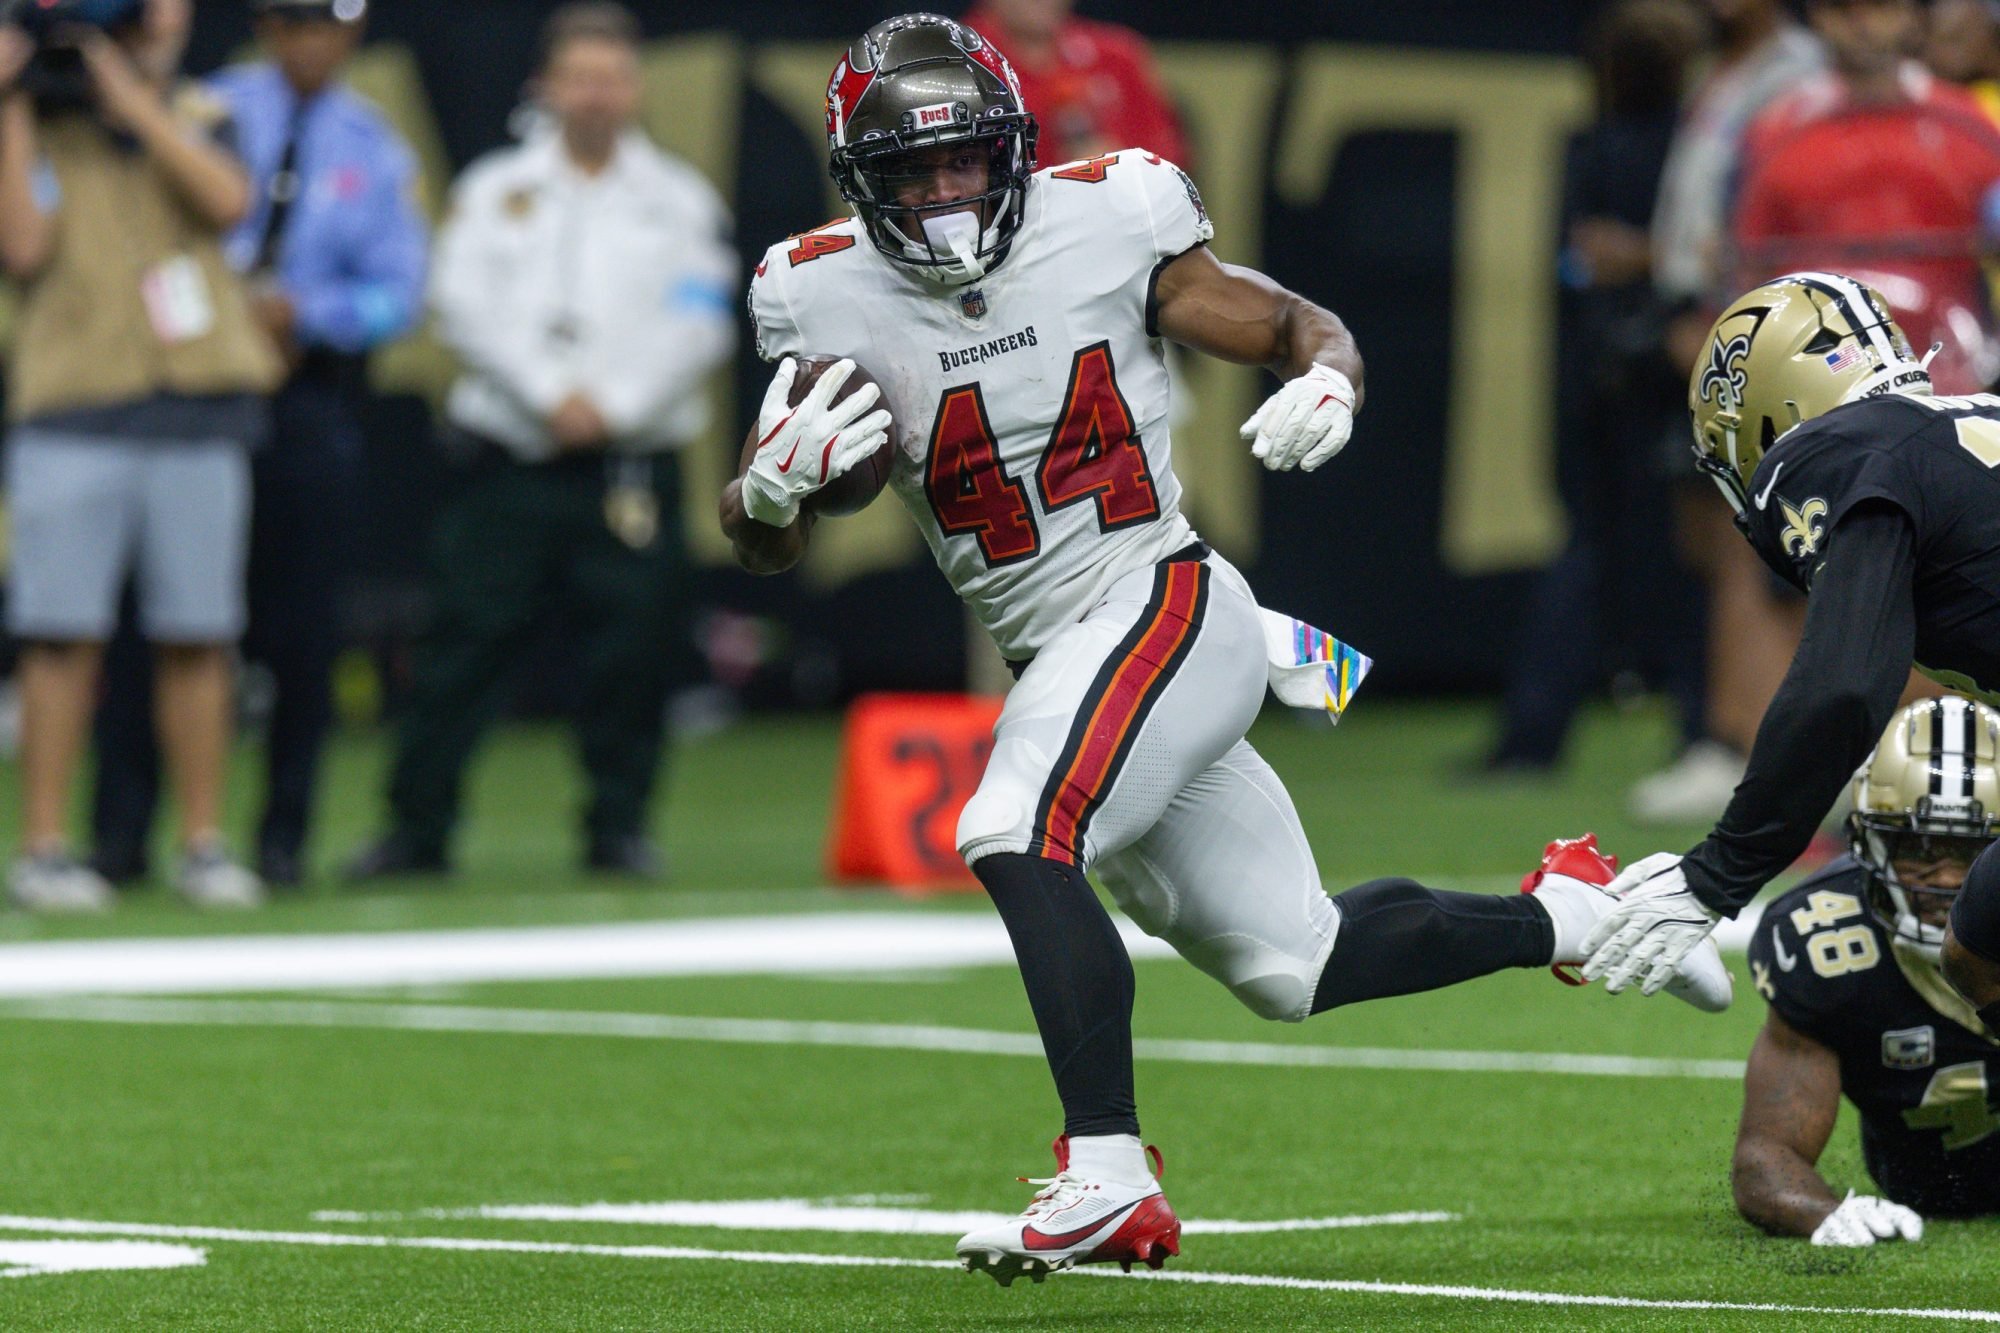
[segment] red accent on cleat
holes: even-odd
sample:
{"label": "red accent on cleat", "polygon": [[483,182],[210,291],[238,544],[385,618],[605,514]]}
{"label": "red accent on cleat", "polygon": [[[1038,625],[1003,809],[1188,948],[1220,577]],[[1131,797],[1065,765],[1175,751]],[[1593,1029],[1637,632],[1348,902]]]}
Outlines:
{"label": "red accent on cleat", "polygon": [[[1555,873],[1596,885],[1607,885],[1617,875],[1618,857],[1601,853],[1593,832],[1587,832],[1578,838],[1553,840],[1546,845],[1543,858],[1538,868],[1524,876],[1521,883],[1521,893],[1534,893],[1546,873]],[[1580,987],[1588,984],[1575,964],[1551,964],[1550,972],[1565,985]]]}
{"label": "red accent on cleat", "polygon": [[1179,1255],[1180,1223],[1172,1208],[1163,1195],[1154,1195],[1140,1203],[1113,1234],[1092,1250],[1081,1262],[1144,1262],[1157,1269],[1164,1263],[1164,1255]]}
{"label": "red accent on cleat", "polygon": [[1615,877],[1618,867],[1618,857],[1603,854],[1598,847],[1594,833],[1586,833],[1576,839],[1557,839],[1547,844],[1540,865],[1522,879],[1521,892],[1532,892],[1545,873],[1556,873],[1597,885],[1607,884]]}

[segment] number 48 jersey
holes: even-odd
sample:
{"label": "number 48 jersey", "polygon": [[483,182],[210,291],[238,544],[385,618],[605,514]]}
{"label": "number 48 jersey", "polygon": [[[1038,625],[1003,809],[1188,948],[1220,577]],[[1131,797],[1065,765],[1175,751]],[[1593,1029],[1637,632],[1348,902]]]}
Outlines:
{"label": "number 48 jersey", "polygon": [[2000,1042],[1988,1035],[1971,1007],[1951,992],[1935,967],[1899,954],[1893,940],[1866,905],[1866,871],[1854,858],[1842,857],[1770,904],[1755,929],[1748,957],[1756,988],[1788,1025],[1836,1053],[1843,1093],[1860,1113],[1865,1166],[1887,1196],[1930,1217],[2000,1212]]}
{"label": "number 48 jersey", "polygon": [[877,378],[895,422],[896,457],[890,479],[947,577],[1010,660],[1027,660],[1059,629],[1080,619],[1121,575],[1159,561],[1194,542],[1171,466],[1168,371],[1154,321],[1153,283],[1161,264],[1212,238],[1212,228],[1193,184],[1177,167],[1147,152],[1130,150],[1038,171],[1030,182],[1023,223],[1004,262],[977,283],[947,289],[880,255],[855,219],[840,220],[771,247],[757,267],[749,298],[759,354],[769,361],[788,355],[850,356]]}

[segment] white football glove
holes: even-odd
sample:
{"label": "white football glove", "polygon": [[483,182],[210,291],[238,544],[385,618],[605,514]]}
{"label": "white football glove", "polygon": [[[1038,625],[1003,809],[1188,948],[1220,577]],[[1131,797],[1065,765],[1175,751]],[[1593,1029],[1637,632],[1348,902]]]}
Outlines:
{"label": "white football glove", "polygon": [[1923,1233],[1923,1219],[1913,1210],[1877,1197],[1856,1195],[1851,1190],[1844,1201],[1821,1222],[1810,1238],[1811,1245],[1833,1247],[1868,1247],[1880,1240],[1919,1241]]}
{"label": "white football glove", "polygon": [[1296,468],[1311,472],[1340,452],[1351,436],[1356,395],[1353,384],[1342,372],[1315,363],[1305,374],[1288,382],[1241,427],[1241,438],[1253,441],[1252,453],[1268,470],[1281,471]]}
{"label": "white football glove", "polygon": [[794,523],[803,499],[850,470],[885,444],[892,416],[885,410],[869,411],[881,397],[879,387],[870,383],[836,405],[832,400],[857,367],[852,360],[841,360],[826,370],[797,408],[787,405],[798,372],[798,361],[788,356],[781,361],[763,401],[757,426],[759,445],[740,488],[744,511],[753,520],[778,528]]}
{"label": "white football glove", "polygon": [[1617,875],[1605,889],[1620,901],[1600,920],[1583,942],[1585,980],[1604,979],[1606,990],[1616,994],[1637,979],[1645,996],[1655,994],[1673,978],[1680,963],[1712,932],[1721,917],[1700,901],[1687,886],[1680,855],[1663,853],[1639,860]]}

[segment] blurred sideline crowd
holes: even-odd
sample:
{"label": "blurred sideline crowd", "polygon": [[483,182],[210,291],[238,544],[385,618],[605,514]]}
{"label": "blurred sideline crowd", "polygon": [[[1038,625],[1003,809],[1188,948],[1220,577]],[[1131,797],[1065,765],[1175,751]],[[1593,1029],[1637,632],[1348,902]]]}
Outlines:
{"label": "blurred sideline crowd", "polygon": [[[639,23],[619,4],[585,0],[553,13],[515,125],[518,142],[466,169],[435,237],[415,205],[413,154],[341,77],[366,30],[366,0],[253,0],[259,55],[199,83],[181,74],[193,0],[57,0],[0,29],[0,260],[21,295],[7,394],[8,633],[17,650],[22,809],[7,855],[10,900],[33,911],[98,911],[156,871],[199,906],[244,908],[305,880],[360,485],[366,355],[428,318],[461,367],[443,412],[454,483],[436,518],[430,619],[399,720],[380,835],[342,861],[349,881],[449,872],[465,771],[538,627],[557,614],[578,640],[577,750],[588,780],[579,859],[589,871],[654,880],[667,871],[648,833],[662,759],[673,644],[689,637],[691,572],[683,543],[678,452],[709,425],[704,383],[735,352],[742,271],[727,207],[708,181],[643,135]],[[2000,239],[2000,0],[1611,0],[1588,38],[1597,115],[1570,147],[1561,208],[1556,470],[1571,536],[1534,585],[1485,774],[1537,774],[1560,764],[1579,706],[1602,689],[1664,692],[1679,718],[1680,755],[1630,793],[1636,819],[1697,824],[1721,812],[1800,635],[1804,604],[1766,572],[1690,462],[1685,385],[1712,317],[1737,292],[1783,270],[1835,267],[1877,286],[1922,345],[1943,393],[1983,392],[2000,376],[1993,304]],[[987,0],[964,17],[1010,55],[1043,127],[1044,163],[1135,145],[1196,167],[1141,37],[1073,14],[1073,0]],[[243,662],[270,683],[262,805],[245,837],[225,838],[221,806]],[[94,773],[88,854],[69,836],[69,810],[85,771]],[[151,863],[162,790],[176,818],[172,865]]]}
{"label": "blurred sideline crowd", "polygon": [[[365,357],[428,317],[460,367],[443,412],[454,483],[435,520],[431,615],[399,722],[381,835],[345,858],[347,881],[449,872],[464,771],[539,627],[556,613],[574,633],[582,678],[574,725],[590,796],[580,818],[583,867],[640,881],[666,874],[648,830],[663,750],[670,663],[691,609],[676,454],[709,425],[705,381],[735,350],[742,274],[727,207],[709,182],[644,136],[640,24],[622,5],[585,0],[555,9],[514,123],[518,142],[469,166],[434,237],[415,204],[413,154],[341,77],[365,33],[367,0],[251,0],[259,54],[202,82],[182,76],[193,0],[53,0],[0,10],[0,261],[21,297],[8,381],[6,627],[17,653],[21,822],[6,847],[8,899],[33,912],[99,912],[157,870],[197,907],[245,908],[305,881],[361,475]],[[1136,144],[1184,161],[1180,124],[1135,33],[1073,16],[1071,0],[989,0],[966,17],[1014,59],[1051,163]],[[225,838],[221,807],[243,662],[259,665],[270,688],[261,811],[247,839]],[[68,813],[94,743],[90,852],[71,840]],[[163,786],[177,821],[172,865],[152,865],[153,828]]]}
{"label": "blurred sideline crowd", "polygon": [[[1571,525],[1567,546],[1536,582],[1504,700],[1499,737],[1478,768],[1485,775],[1534,774],[1559,764],[1579,704],[1608,680],[1615,692],[1659,689],[1673,701],[1682,742],[1678,759],[1631,790],[1630,814],[1642,823],[1707,823],[1720,815],[1744,770],[1744,758],[1800,640],[1805,606],[1730,529],[1733,514],[1692,467],[1686,388],[1713,318],[1739,293],[1783,272],[1833,268],[1880,289],[1919,348],[1935,348],[1931,369],[1941,395],[1987,392],[2000,376],[2000,342],[1993,315],[2000,206],[2000,3],[1978,0],[1616,0],[1599,15],[1585,51],[1595,76],[1597,116],[1569,147],[1562,212],[1557,400],[1558,487]],[[1937,691],[1913,675],[1909,698]]]}

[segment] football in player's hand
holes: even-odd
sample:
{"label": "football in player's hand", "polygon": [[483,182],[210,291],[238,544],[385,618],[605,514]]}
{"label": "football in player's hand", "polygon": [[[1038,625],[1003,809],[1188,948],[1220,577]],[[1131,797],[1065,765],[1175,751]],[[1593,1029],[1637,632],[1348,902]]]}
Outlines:
{"label": "football in player's hand", "polygon": [[[888,481],[895,453],[895,427],[891,425],[888,439],[880,449],[805,499],[802,506],[822,517],[849,515],[862,510],[879,495]],[[799,406],[820,378],[840,358],[821,356],[801,356],[789,400],[789,406]],[[858,364],[835,398],[836,403],[845,400],[866,385],[876,383],[875,377]],[[886,409],[886,403],[878,403],[878,407]]]}

